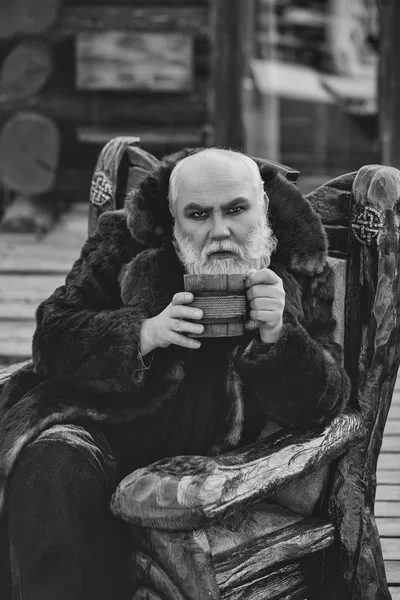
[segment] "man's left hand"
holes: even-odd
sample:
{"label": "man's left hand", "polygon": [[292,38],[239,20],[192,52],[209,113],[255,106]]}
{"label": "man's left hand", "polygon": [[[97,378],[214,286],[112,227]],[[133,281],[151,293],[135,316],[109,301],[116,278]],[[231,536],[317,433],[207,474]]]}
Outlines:
{"label": "man's left hand", "polygon": [[264,268],[258,271],[252,270],[247,273],[245,279],[245,285],[247,289],[247,298],[250,304],[250,318],[260,322],[259,330],[262,342],[267,343],[273,343],[277,341],[281,334],[283,323],[283,313],[285,305],[285,292],[281,278],[268,268]]}

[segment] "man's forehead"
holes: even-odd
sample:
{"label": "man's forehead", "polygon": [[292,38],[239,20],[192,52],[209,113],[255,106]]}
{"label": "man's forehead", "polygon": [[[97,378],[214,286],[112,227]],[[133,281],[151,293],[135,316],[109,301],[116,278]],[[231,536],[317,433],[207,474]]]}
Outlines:
{"label": "man's forehead", "polygon": [[178,165],[178,178],[182,180],[203,181],[210,178],[214,180],[224,179],[225,175],[235,179],[249,178],[254,180],[257,177],[258,169],[255,163],[247,156],[231,151],[210,148],[190,156],[182,161],[182,166]]}
{"label": "man's forehead", "polygon": [[201,196],[214,192],[231,194],[252,194],[259,181],[258,169],[255,163],[246,156],[231,152],[217,149],[208,149],[186,159],[176,174],[176,185],[178,198],[190,194]]}

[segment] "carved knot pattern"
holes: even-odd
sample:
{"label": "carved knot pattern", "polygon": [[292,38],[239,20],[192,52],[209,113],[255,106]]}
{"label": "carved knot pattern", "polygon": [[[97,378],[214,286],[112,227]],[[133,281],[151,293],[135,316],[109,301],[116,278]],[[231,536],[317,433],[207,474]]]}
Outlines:
{"label": "carved knot pattern", "polygon": [[112,189],[112,185],[108,177],[102,172],[98,171],[94,176],[92,183],[90,199],[93,205],[102,206],[112,200],[113,191]]}
{"label": "carved knot pattern", "polygon": [[384,223],[382,212],[378,209],[370,205],[365,205],[363,206],[357,206],[353,211],[351,227],[354,235],[358,241],[364,245],[369,246],[377,239],[379,232],[383,229]]}

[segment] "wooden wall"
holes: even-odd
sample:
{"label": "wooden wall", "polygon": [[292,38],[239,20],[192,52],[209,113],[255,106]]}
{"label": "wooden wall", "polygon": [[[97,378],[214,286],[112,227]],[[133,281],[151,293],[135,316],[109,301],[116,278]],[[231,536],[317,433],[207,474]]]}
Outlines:
{"label": "wooden wall", "polygon": [[[33,4],[52,11],[47,28],[32,35],[26,21],[17,28],[11,26],[16,16],[0,6],[0,21],[10,19],[8,28],[0,25],[0,151],[2,130],[17,113],[29,111],[47,118],[56,125],[60,135],[59,159],[54,167],[56,172],[53,189],[74,199],[87,199],[91,175],[99,149],[114,135],[139,135],[142,140],[142,146],[158,156],[182,147],[209,143],[212,138],[210,107],[210,90],[212,59],[212,2],[207,0],[102,0],[65,0],[61,2],[45,0]],[[40,82],[21,93],[6,94],[2,85],[1,69],[20,42],[33,37],[41,46],[42,55],[41,64],[32,67],[37,82],[40,78],[38,72],[40,66],[42,73]],[[28,51],[20,60],[26,65]]]}

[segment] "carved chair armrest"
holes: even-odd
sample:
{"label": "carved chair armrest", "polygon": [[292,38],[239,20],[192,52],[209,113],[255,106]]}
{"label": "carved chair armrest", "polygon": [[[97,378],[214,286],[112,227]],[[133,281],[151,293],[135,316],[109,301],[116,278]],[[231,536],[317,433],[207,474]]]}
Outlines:
{"label": "carved chair armrest", "polygon": [[217,457],[183,456],[161,460],[147,467],[137,470],[122,480],[114,493],[111,503],[112,513],[133,525],[168,530],[188,530],[200,528],[210,521],[238,508],[244,503],[268,496],[303,476],[332,461],[362,439],[364,435],[363,421],[358,413],[350,411],[338,417],[323,430],[306,432],[278,433],[240,449]]}

